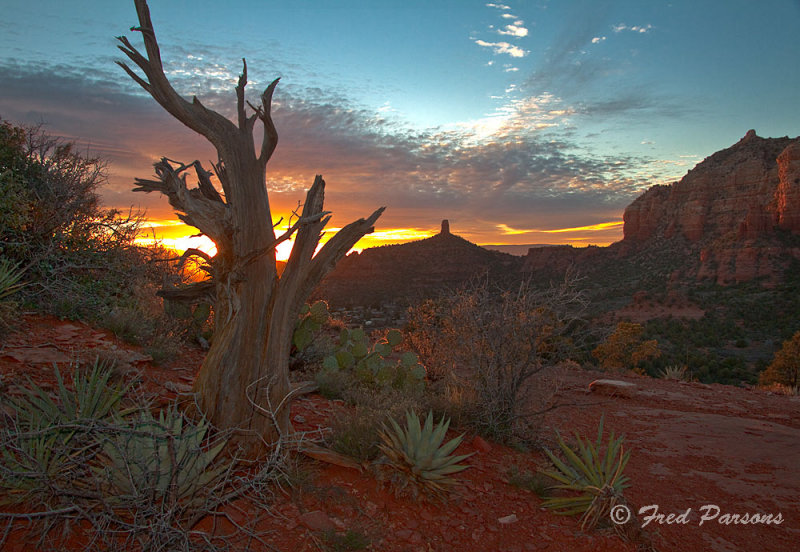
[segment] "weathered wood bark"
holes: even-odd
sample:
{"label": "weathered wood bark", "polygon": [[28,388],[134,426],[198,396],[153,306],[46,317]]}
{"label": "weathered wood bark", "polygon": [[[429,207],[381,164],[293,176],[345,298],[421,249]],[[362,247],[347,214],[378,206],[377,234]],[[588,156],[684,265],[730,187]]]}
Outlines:
{"label": "weathered wood bark", "polygon": [[[323,210],[325,182],[318,175],[308,191],[302,213],[284,234],[275,236],[266,185],[266,166],[279,138],[271,115],[271,102],[278,80],[273,81],[262,94],[260,107],[246,103],[254,112],[248,116],[245,103],[246,61],[236,89],[238,120],[236,124],[202,105],[196,96],[190,103],[175,92],[164,73],[157,42],[146,0],[134,0],[140,25],[131,29],[142,33],[146,55],[142,55],[125,37],[119,37],[120,49],[144,74],[144,79],[125,63],[117,63],[172,116],[210,141],[218,152],[218,163],[213,167],[224,191],[224,199],[213,186],[210,174],[197,161],[185,166],[165,158],[155,164],[157,180],[137,179],[135,191],[164,193],[181,220],[197,228],[215,242],[219,251],[212,260],[213,295],[208,282],[197,286],[196,293],[214,296],[215,336],[194,386],[201,410],[217,427],[236,430],[246,455],[257,456],[290,428],[288,404],[291,398],[288,377],[288,364],[292,333],[299,310],[316,285],[363,235],[370,233],[383,208],[343,228],[314,255],[330,213]],[[296,234],[295,243],[281,278],[277,273],[275,246]],[[262,146],[257,154],[253,134],[257,120],[263,124]],[[194,168],[199,187],[188,189],[185,171]]]}

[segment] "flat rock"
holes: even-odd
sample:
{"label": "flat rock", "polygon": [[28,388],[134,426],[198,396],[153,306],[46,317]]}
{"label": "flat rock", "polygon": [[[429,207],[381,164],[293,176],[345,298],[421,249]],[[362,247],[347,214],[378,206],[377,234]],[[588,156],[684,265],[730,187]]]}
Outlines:
{"label": "flat rock", "polygon": [[3,354],[3,356],[11,358],[20,363],[27,364],[42,364],[69,363],[72,357],[67,353],[61,351],[54,347],[46,347],[23,347],[9,348]]}
{"label": "flat rock", "polygon": [[603,379],[593,381],[589,385],[589,391],[605,395],[612,396],[631,397],[636,391],[636,384],[619,380]]}

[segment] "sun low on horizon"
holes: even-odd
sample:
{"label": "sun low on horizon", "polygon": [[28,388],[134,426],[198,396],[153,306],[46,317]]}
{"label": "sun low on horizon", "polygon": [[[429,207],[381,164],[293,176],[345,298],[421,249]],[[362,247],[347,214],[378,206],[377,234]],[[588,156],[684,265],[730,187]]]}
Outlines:
{"label": "sun low on horizon", "polygon": [[[538,229],[524,230],[512,229],[500,224],[499,240],[479,242],[481,235],[472,235],[468,232],[460,232],[457,227],[451,232],[481,246],[499,247],[506,246],[516,247],[563,245],[582,247],[589,245],[606,246],[621,239],[621,220],[584,227],[542,230]],[[209,238],[176,218],[165,220],[147,220],[136,242],[142,245],[152,245],[156,244],[172,249],[181,254],[191,248],[197,249],[213,257],[217,252],[216,244]],[[376,227],[375,231],[365,236],[357,242],[350,252],[360,252],[365,249],[389,245],[402,244],[429,238],[439,233],[440,227],[430,229],[414,228],[384,228]],[[288,261],[295,240],[291,239],[280,243],[276,249],[276,259],[280,261]],[[318,249],[340,229],[336,227],[325,228]],[[524,241],[504,239],[508,235],[526,237]]]}

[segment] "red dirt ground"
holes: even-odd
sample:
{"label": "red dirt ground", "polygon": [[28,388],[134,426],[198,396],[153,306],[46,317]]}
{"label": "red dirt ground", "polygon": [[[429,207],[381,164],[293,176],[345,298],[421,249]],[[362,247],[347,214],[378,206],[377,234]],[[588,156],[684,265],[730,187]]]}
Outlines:
{"label": "red dirt ground", "polygon": [[[667,381],[633,376],[614,377],[637,385],[630,398],[587,392],[589,382],[607,375],[582,371],[568,372],[557,398],[570,406],[553,410],[544,422],[543,435],[552,447],[553,428],[566,435],[576,431],[591,438],[602,415],[607,429],[626,434],[626,448],[632,451],[627,471],[633,486],[625,492],[634,509],[655,504],[661,514],[681,514],[691,508],[685,523],[659,524],[655,520],[645,527],[656,549],[663,551],[800,551],[800,415],[800,399],[752,389]],[[609,529],[583,534],[578,519],[555,516],[541,507],[541,500],[533,493],[507,484],[508,470],[512,465],[533,470],[546,463],[542,452],[520,452],[467,436],[458,453],[478,452],[468,460],[472,467],[461,474],[465,485],[443,506],[396,498],[369,473],[306,460],[303,465],[316,474],[311,488],[277,502],[267,529],[274,528],[273,550],[293,552],[326,550],[318,527],[328,526],[341,534],[350,528],[369,537],[369,550],[406,552],[455,551],[635,551],[636,545],[624,542]],[[25,316],[0,347],[0,391],[11,392],[29,376],[41,384],[52,384],[52,363],[64,366],[76,358],[91,359],[99,353],[114,356],[142,371],[151,392],[166,401],[189,388],[203,357],[202,351],[188,349],[168,366],[154,367],[143,354],[106,333],[75,322],[63,322],[50,317]],[[297,430],[324,428],[336,405],[316,395],[309,395],[294,402],[292,414]],[[781,514],[782,524],[724,524],[733,514]],[[719,517],[700,525],[700,517],[706,505],[719,507]],[[6,544],[5,550],[34,550],[17,536]]]}

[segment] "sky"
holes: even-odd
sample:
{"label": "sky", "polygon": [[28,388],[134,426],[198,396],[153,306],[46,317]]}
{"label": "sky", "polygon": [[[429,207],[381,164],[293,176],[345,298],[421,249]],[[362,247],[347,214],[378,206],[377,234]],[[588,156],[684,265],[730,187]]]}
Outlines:
{"label": "sky", "polygon": [[[604,245],[621,239],[623,209],[649,186],[676,181],[705,157],[738,141],[751,128],[764,137],[800,135],[800,62],[800,0],[595,0],[530,0],[500,3],[465,0],[151,0],[150,8],[167,75],[180,94],[196,97],[228,117],[235,113],[235,84],[246,57],[252,102],[275,77],[281,77],[272,106],[280,140],[268,167],[267,181],[274,218],[288,217],[318,173],[326,179],[326,208],[333,211],[333,230],[386,205],[374,234],[358,247],[417,239],[437,233],[442,219],[449,219],[451,231],[479,244],[543,244]],[[106,206],[144,209],[158,234],[173,240],[192,231],[178,224],[164,196],[131,192],[134,177],[151,177],[153,163],[163,156],[180,161],[216,161],[216,153],[202,138],[172,119],[113,62],[125,60],[114,37],[124,34],[139,48],[142,38],[129,27],[138,24],[132,0],[0,0],[0,117],[18,124],[42,124],[47,132],[75,142],[108,162],[109,182],[102,192]]]}

